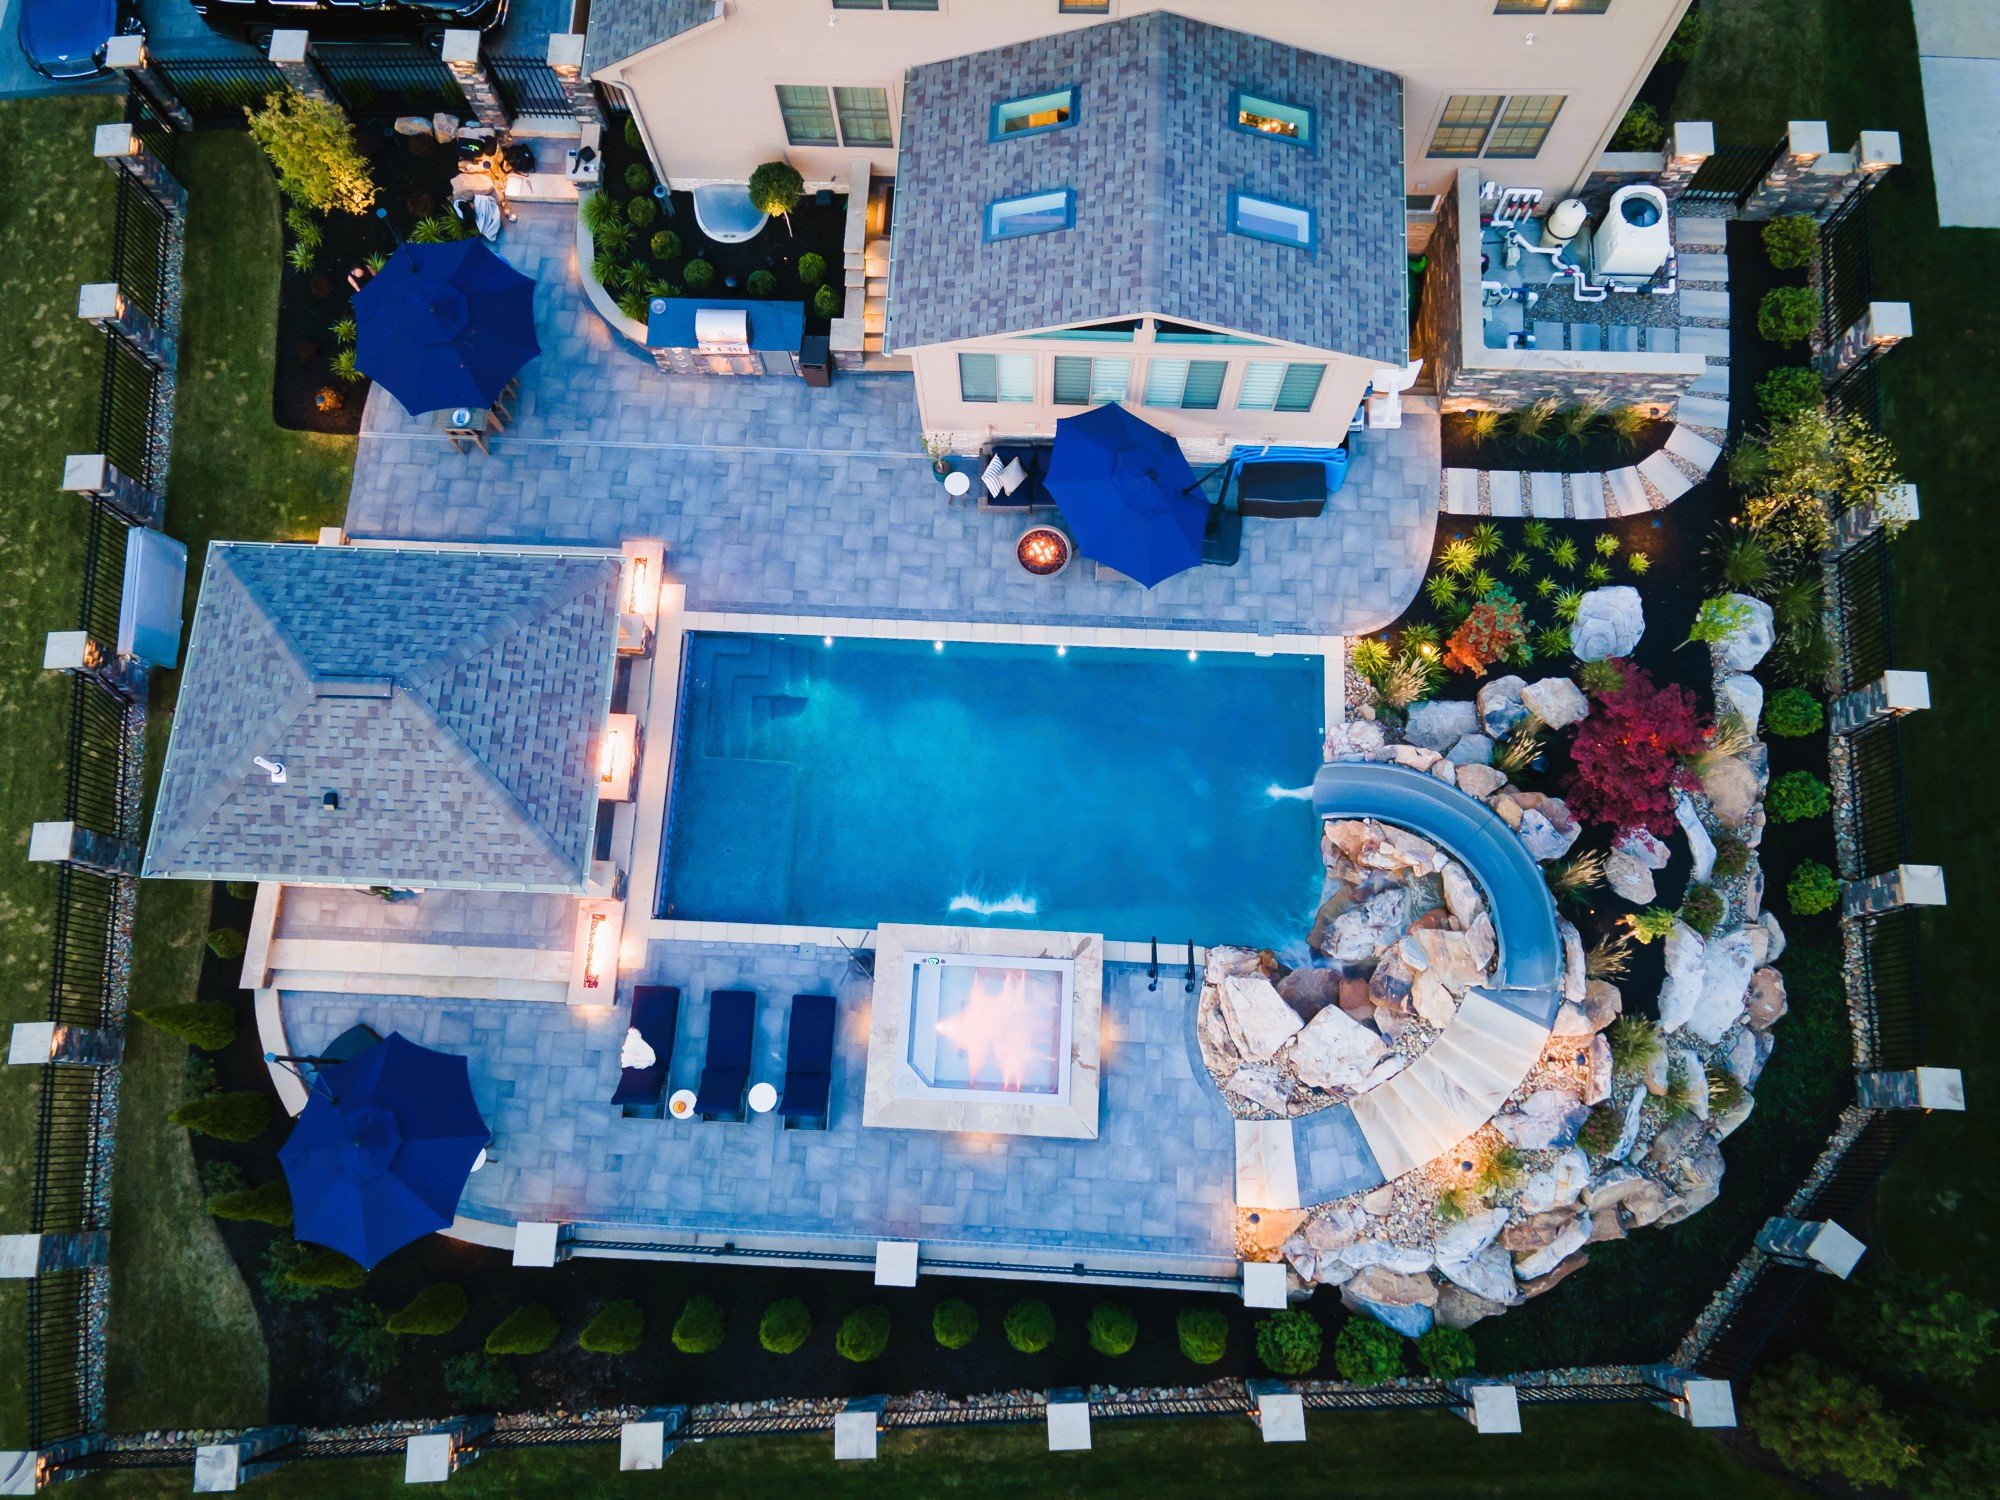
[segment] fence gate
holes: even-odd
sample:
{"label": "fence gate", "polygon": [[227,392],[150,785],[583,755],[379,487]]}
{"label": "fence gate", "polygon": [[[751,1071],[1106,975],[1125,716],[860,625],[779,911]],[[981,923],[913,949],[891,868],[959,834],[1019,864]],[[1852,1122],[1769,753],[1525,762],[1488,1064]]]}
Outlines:
{"label": "fence gate", "polygon": [[210,51],[180,54],[156,53],[152,63],[197,125],[241,125],[243,109],[259,109],[270,94],[283,92],[287,86],[280,70],[266,58],[246,48],[239,51]]}
{"label": "fence gate", "polygon": [[321,43],[315,45],[311,55],[325,81],[348,112],[357,116],[465,114],[470,110],[458,83],[444,63],[423,48],[358,44]]}
{"label": "fence gate", "polygon": [[1721,147],[1704,160],[1678,199],[1683,204],[1703,203],[1724,204],[1741,207],[1785,148],[1782,140],[1768,147]]}
{"label": "fence gate", "polygon": [[486,59],[486,68],[503,103],[510,116],[535,115],[570,117],[573,112],[569,99],[554,71],[541,58],[496,56]]}

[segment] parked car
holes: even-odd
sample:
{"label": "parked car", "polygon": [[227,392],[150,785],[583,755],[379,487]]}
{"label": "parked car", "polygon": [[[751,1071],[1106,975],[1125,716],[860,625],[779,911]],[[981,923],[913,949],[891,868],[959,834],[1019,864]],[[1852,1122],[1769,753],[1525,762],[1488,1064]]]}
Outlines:
{"label": "parked car", "polygon": [[437,51],[447,29],[495,30],[505,21],[508,0],[191,0],[194,8],[214,31],[264,50],[274,30],[303,28],[317,37],[352,41],[420,41]]}
{"label": "parked car", "polygon": [[103,74],[105,46],[111,36],[137,30],[140,24],[136,4],[128,0],[20,0],[19,46],[33,68],[44,76],[57,81],[77,81]]}

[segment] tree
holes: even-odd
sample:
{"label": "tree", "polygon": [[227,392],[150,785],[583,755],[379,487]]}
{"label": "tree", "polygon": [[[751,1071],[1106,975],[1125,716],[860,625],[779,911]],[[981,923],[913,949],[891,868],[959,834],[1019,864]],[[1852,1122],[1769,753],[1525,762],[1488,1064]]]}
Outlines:
{"label": "tree", "polygon": [[1705,735],[1691,695],[1677,684],[1656,689],[1645,670],[1633,667],[1623,687],[1602,696],[1578,730],[1572,748],[1573,769],[1563,792],[1571,810],[1580,818],[1625,830],[1643,828],[1663,838],[1674,827],[1674,789],[1693,782],[1683,762],[1705,748]]}
{"label": "tree", "polygon": [[783,217],[787,224],[788,233],[793,232],[790,215],[796,208],[803,194],[803,180],[798,171],[785,161],[770,161],[754,169],[749,179],[748,190],[752,205],[764,214]]}
{"label": "tree", "polygon": [[1255,1334],[1255,1346],[1258,1357],[1273,1373],[1283,1376],[1304,1376],[1318,1365],[1322,1350],[1322,1332],[1317,1322],[1304,1309],[1286,1308],[1271,1313],[1258,1321]]}
{"label": "tree", "polygon": [[262,1094],[249,1091],[235,1091],[216,1094],[187,1102],[170,1112],[169,1118],[172,1123],[196,1132],[231,1142],[247,1142],[259,1136],[270,1124],[271,1110],[269,1102]]}
{"label": "tree", "polygon": [[1138,1327],[1135,1315],[1124,1305],[1108,1301],[1096,1304],[1087,1323],[1087,1335],[1092,1348],[1102,1354],[1115,1357],[1128,1353],[1136,1342]]}
{"label": "tree", "polygon": [[675,1324],[671,1336],[676,1349],[686,1354],[705,1354],[719,1347],[723,1340],[724,1324],[720,1307],[709,1297],[697,1295],[689,1298]]}
{"label": "tree", "polygon": [[489,1333],[484,1343],[485,1352],[491,1355],[535,1355],[546,1351],[558,1335],[560,1326],[554,1313],[539,1303],[529,1303],[517,1308]]}
{"label": "tree", "polygon": [[1403,1336],[1369,1316],[1357,1315],[1349,1318],[1336,1338],[1334,1354],[1335,1366],[1342,1378],[1363,1385],[1380,1384],[1403,1375]]}
{"label": "tree", "polygon": [[939,1346],[948,1350],[960,1349],[969,1344],[976,1334],[978,1326],[978,1314],[969,1302],[959,1298],[944,1298],[935,1307],[932,1324],[934,1337]]}
{"label": "tree", "polygon": [[1037,1298],[1022,1298],[1010,1307],[1003,1320],[1004,1331],[1011,1346],[1021,1353],[1037,1353],[1047,1348],[1055,1336],[1055,1326],[1053,1314],[1047,1303]]}
{"label": "tree", "polygon": [[1178,1340],[1182,1354],[1195,1364],[1212,1364],[1222,1359],[1227,1349],[1228,1323],[1224,1315],[1214,1307],[1188,1306],[1179,1310],[1176,1321]]}
{"label": "tree", "polygon": [[888,1346],[892,1323],[887,1310],[878,1304],[869,1304],[856,1309],[847,1316],[836,1334],[835,1349],[841,1357],[855,1363],[866,1363],[878,1358]]}
{"label": "tree", "polygon": [[1745,1409],[1746,1423],[1758,1440],[1785,1466],[1804,1476],[1830,1472],[1856,1485],[1894,1486],[1902,1472],[1920,1464],[1922,1454],[1906,1432],[1901,1418],[1886,1411],[1879,1391],[1806,1355],[1796,1355],[1752,1380]]}
{"label": "tree", "polygon": [[1910,1382],[1964,1387],[1972,1384],[1995,1351],[1992,1331],[2000,1313],[1965,1294],[1951,1289],[1939,1278],[1890,1273],[1850,1287],[1837,1307],[1836,1326],[1843,1339],[1876,1368]]}
{"label": "tree", "polygon": [[1417,1341],[1418,1358],[1430,1375],[1438,1379],[1451,1379],[1471,1371],[1475,1364],[1475,1353],[1470,1335],[1463,1330],[1438,1325],[1425,1332]]}
{"label": "tree", "polygon": [[761,1346],[770,1353],[790,1354],[802,1346],[811,1334],[811,1317],[803,1302],[795,1298],[781,1300],[767,1309],[760,1322],[759,1335]]}
{"label": "tree", "polygon": [[232,1007],[222,1002],[192,1002],[154,1006],[134,1013],[141,1020],[153,1027],[178,1037],[195,1047],[207,1051],[218,1051],[230,1045],[237,1033],[237,1019]]}
{"label": "tree", "polygon": [[351,124],[335,104],[290,90],[268,95],[262,110],[245,110],[251,136],[264,151],[279,174],[281,190],[293,200],[321,213],[337,210],[358,216],[372,207],[378,195],[368,163],[356,145]]}
{"label": "tree", "polygon": [[600,1308],[578,1337],[579,1346],[589,1352],[613,1355],[629,1354],[640,1346],[644,1327],[644,1314],[635,1302],[618,1298]]}
{"label": "tree", "polygon": [[208,1211],[216,1217],[236,1221],[253,1221],[277,1227],[288,1227],[293,1223],[294,1215],[287,1181],[281,1175],[254,1188],[216,1194],[207,1201]]}
{"label": "tree", "polygon": [[385,1325],[390,1333],[404,1336],[435,1337],[450,1333],[461,1323],[468,1309],[468,1297],[462,1286],[455,1283],[439,1283],[423,1288],[402,1308],[388,1315]]}

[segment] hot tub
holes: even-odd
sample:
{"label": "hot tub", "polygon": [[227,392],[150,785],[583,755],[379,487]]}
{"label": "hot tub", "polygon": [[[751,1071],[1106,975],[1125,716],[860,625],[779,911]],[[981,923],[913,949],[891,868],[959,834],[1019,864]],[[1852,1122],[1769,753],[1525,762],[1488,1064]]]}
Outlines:
{"label": "hot tub", "polygon": [[770,217],[754,207],[746,184],[711,184],[695,188],[691,193],[696,221],[702,232],[715,243],[725,244],[741,243],[752,239],[764,229]]}
{"label": "hot tub", "polygon": [[934,1097],[1010,1093],[1060,1098],[1066,1091],[1073,963],[1066,959],[990,958],[954,954],[906,953],[911,970],[908,1060],[927,1094]]}

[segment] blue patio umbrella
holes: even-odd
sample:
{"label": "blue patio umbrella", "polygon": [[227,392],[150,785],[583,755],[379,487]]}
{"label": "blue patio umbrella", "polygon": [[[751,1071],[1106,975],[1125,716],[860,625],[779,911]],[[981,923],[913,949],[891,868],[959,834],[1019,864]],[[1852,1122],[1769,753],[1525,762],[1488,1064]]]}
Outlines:
{"label": "blue patio umbrella", "polygon": [[526,363],[540,352],[533,316],[534,281],[499,258],[481,239],[437,244],[405,244],[352,298],[356,330],[355,358],[358,369],[391,392],[413,414],[457,407],[487,407]]}
{"label": "blue patio umbrella", "polygon": [[1058,421],[1045,485],[1061,510],[1080,552],[1148,587],[1200,563],[1208,504],[1175,439],[1116,404],[1107,404]]}
{"label": "blue patio umbrella", "polygon": [[312,1094],[279,1155],[293,1201],[295,1237],[336,1250],[368,1268],[401,1246],[450,1225],[467,1178],[490,1134],[473,1099],[466,1058],[429,1049],[393,1033],[350,1061],[323,1066]]}

